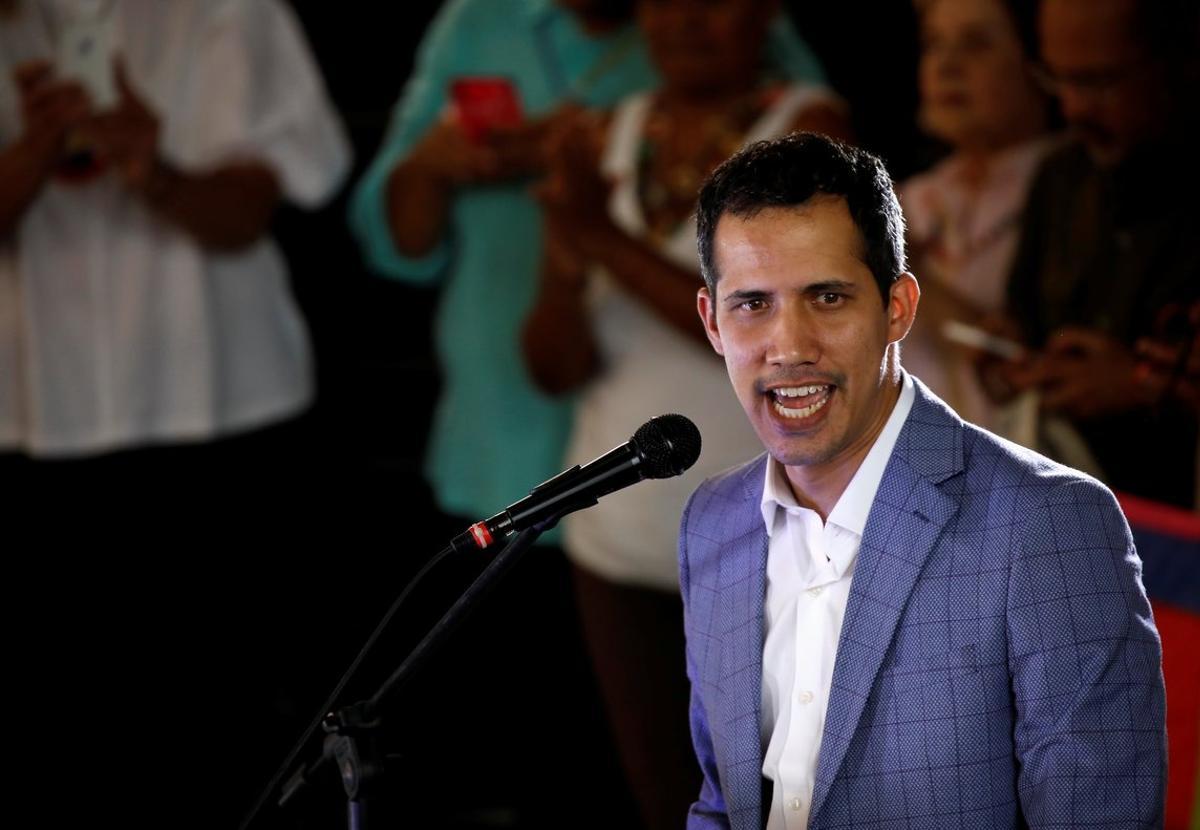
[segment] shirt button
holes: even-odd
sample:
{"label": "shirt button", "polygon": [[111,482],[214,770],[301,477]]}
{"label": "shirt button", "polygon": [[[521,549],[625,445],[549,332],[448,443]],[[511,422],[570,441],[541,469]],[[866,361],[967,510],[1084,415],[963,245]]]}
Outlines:
{"label": "shirt button", "polygon": [[789,802],[789,806],[791,810],[796,811],[802,810],[803,806],[803,802],[801,798],[797,797],[793,797]]}
{"label": "shirt button", "polygon": [[805,691],[799,692],[798,699],[801,704],[808,704],[812,702],[814,698],[814,694],[810,691]]}
{"label": "shirt button", "polygon": [[823,588],[819,586],[818,587],[814,587],[807,590],[808,594],[814,597],[818,596],[823,592]]}

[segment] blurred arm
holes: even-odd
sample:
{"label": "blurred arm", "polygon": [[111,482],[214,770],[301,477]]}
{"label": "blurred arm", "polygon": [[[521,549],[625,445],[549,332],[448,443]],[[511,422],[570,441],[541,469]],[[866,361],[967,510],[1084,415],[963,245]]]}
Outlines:
{"label": "blurred arm", "polygon": [[254,162],[228,164],[208,172],[196,173],[184,172],[159,159],[151,176],[140,190],[147,204],[161,217],[194,238],[202,247],[220,251],[234,251],[256,243],[268,230],[273,213],[281,198],[281,189],[275,173],[265,164]]}
{"label": "blurred arm", "polygon": [[96,116],[85,125],[87,135],[99,156],[112,167],[128,189],[139,196],[154,212],[192,237],[204,248],[225,251],[239,250],[256,242],[266,233],[273,213],[281,198],[281,187],[275,172],[265,163],[251,160],[226,163],[208,171],[188,171],[180,169],[162,158],[159,152],[160,120],[143,97],[133,88],[121,61],[115,64],[115,76],[119,93],[118,105],[112,110]]}
{"label": "blurred arm", "polygon": [[551,173],[539,192],[543,207],[572,247],[585,259],[602,265],[620,285],[637,297],[671,327],[707,347],[708,341],[695,311],[696,293],[702,284],[698,273],[670,262],[647,242],[629,235],[613,221],[608,211],[611,186],[600,173],[600,150],[607,125],[592,115],[582,114],[560,127],[551,143]]}
{"label": "blurred arm", "polygon": [[16,67],[13,74],[19,97],[23,130],[18,139],[0,152],[0,236],[7,236],[13,233],[25,211],[36,197],[60,160],[66,135],[87,117],[90,105],[85,92],[77,83],[60,81],[53,76],[53,67],[46,61],[34,61]]}
{"label": "blurred arm", "polygon": [[563,394],[578,388],[597,372],[600,360],[585,300],[586,278],[586,263],[568,243],[564,235],[552,219],[546,221],[545,244],[538,296],[522,330],[521,345],[526,364],[536,384],[544,391],[553,395]]}

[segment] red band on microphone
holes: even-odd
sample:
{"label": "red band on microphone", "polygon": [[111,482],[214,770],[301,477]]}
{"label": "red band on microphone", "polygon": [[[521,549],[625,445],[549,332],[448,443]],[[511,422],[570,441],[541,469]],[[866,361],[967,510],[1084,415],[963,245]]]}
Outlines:
{"label": "red band on microphone", "polygon": [[476,523],[469,528],[469,532],[478,547],[484,549],[490,546],[494,540],[485,523],[481,521]]}

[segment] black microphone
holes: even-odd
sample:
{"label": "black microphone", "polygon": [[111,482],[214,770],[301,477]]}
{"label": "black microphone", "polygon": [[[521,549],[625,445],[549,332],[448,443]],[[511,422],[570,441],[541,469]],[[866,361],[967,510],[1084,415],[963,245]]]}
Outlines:
{"label": "black microphone", "polygon": [[456,549],[473,546],[486,549],[495,541],[543,522],[595,504],[599,498],[646,478],[657,479],[677,476],[692,466],[701,454],[701,435],[689,418],[676,414],[667,414],[653,418],[641,426],[630,440],[583,466],[576,465],[533,489],[529,495],[489,519],[474,524],[450,544]]}

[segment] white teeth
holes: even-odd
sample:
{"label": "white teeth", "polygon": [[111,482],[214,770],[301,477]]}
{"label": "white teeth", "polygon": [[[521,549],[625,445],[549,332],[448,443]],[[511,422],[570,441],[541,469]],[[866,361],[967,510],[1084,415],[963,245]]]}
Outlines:
{"label": "white teeth", "polygon": [[772,402],[777,413],[789,419],[799,419],[807,417],[811,415],[824,406],[830,400],[830,395],[827,394],[815,403],[805,407],[799,408],[792,408],[786,407],[778,402]]}
{"label": "white teeth", "polygon": [[784,388],[778,388],[772,391],[780,397],[792,398],[795,397],[803,397],[824,391],[827,387],[823,385],[808,386]]}

